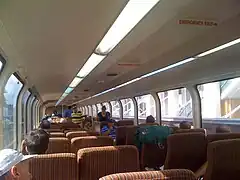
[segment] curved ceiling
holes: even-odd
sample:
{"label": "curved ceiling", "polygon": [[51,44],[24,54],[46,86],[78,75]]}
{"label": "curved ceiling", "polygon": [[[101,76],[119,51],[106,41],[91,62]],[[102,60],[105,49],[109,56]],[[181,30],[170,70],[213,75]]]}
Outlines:
{"label": "curved ceiling", "polygon": [[[19,1],[8,0],[0,2],[0,19],[9,39],[0,39],[1,47],[7,51],[7,55],[18,51],[18,56],[14,60],[19,66],[24,68],[27,77],[35,86],[44,100],[57,100],[65,90],[109,28],[126,4],[128,0],[116,1],[109,0],[101,1],[91,0],[75,1],[54,0],[30,1],[25,0]],[[103,91],[152,71],[176,62],[232,40],[240,36],[240,1],[236,0],[198,0],[161,0],[157,5],[118,45],[94,70],[91,74],[87,76],[71,94],[62,103],[70,104]],[[225,70],[216,66],[220,62],[227,65],[225,59],[213,60],[208,57],[204,60],[191,63],[181,68],[172,70],[165,74],[158,75],[149,81],[145,80],[129,86],[118,90],[112,93],[91,100],[92,102],[109,98],[114,99],[113,95],[126,96],[134,93],[138,94],[146,92],[149,88],[156,89],[179,85],[185,81],[190,82],[198,80],[205,75],[213,77]],[[217,22],[218,26],[203,26],[179,24],[179,20],[185,19],[207,20]],[[13,45],[7,50],[7,41],[11,41]],[[116,73],[118,76],[107,76],[108,73]],[[240,67],[236,60],[234,62],[235,67]],[[134,64],[134,66],[129,66],[125,64]]]}

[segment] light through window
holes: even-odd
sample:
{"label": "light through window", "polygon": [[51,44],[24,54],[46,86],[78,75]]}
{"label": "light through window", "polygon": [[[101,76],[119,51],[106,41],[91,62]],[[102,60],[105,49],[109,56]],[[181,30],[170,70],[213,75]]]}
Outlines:
{"label": "light through window", "polygon": [[132,99],[122,99],[121,101],[123,108],[123,118],[134,118],[134,105]]}
{"label": "light through window", "polygon": [[118,101],[111,101],[110,104],[111,102],[112,110],[112,117],[120,118],[120,105]]}

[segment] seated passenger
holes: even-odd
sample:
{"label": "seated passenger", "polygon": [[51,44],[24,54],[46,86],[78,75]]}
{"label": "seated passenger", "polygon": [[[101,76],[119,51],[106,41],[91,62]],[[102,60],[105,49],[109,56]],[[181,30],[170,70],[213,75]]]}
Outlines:
{"label": "seated passenger", "polygon": [[32,178],[30,173],[29,172],[29,159],[30,159],[35,155],[27,155],[25,156],[21,153],[15,150],[11,149],[4,149],[0,151],[0,180],[31,180]]}
{"label": "seated passenger", "polygon": [[43,129],[50,129],[51,125],[51,123],[47,120],[43,120],[40,124],[40,128]]}
{"label": "seated passenger", "polygon": [[64,110],[63,117],[66,118],[70,118],[73,112],[72,111],[72,107],[70,106],[69,105],[68,109]]}
{"label": "seated passenger", "polygon": [[216,133],[231,133],[231,131],[230,127],[223,125],[218,125],[220,126],[216,127]]}
{"label": "seated passenger", "polygon": [[106,106],[102,106],[102,111],[97,114],[97,117],[98,121],[102,122],[103,121],[108,121],[111,117],[110,113],[106,111]]}
{"label": "seated passenger", "polygon": [[80,117],[82,117],[82,113],[80,111],[78,112],[76,107],[73,111],[72,115],[71,113],[72,121],[72,122],[76,123],[80,122],[84,120],[84,119]]}
{"label": "seated passenger", "polygon": [[23,148],[26,148],[24,149],[22,149],[22,151],[32,155],[33,154],[45,154],[46,150],[47,152],[49,141],[49,135],[45,130],[41,129],[37,129],[28,133],[24,141],[24,143]]}
{"label": "seated passenger", "polygon": [[155,118],[151,115],[149,116],[147,116],[146,120],[146,124],[150,124],[155,123]]}
{"label": "seated passenger", "polygon": [[108,124],[104,126],[101,130],[101,134],[103,135],[113,137],[111,138],[116,139],[116,127],[114,125],[114,121],[111,119],[110,119],[106,122],[108,122]]}
{"label": "seated passenger", "polygon": [[191,124],[190,123],[186,121],[183,121],[179,124],[179,128],[182,129],[191,129]]}

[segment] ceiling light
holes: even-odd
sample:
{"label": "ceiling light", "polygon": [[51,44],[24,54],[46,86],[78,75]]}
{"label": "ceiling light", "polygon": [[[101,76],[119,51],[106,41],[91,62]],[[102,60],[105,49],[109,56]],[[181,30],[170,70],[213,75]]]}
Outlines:
{"label": "ceiling light", "polygon": [[118,17],[114,23],[110,28],[98,46],[97,45],[96,52],[107,55],[124,37],[142,20],[142,18],[161,0],[140,0],[142,1],[136,0],[129,0],[129,1]]}
{"label": "ceiling light", "polygon": [[62,98],[63,96],[63,98],[67,96],[69,94],[63,93]]}
{"label": "ceiling light", "polygon": [[95,54],[94,52],[89,58],[87,61],[78,73],[77,76],[83,78],[87,76],[105,57],[105,56]]}
{"label": "ceiling light", "polygon": [[75,77],[69,86],[70,87],[74,88],[81,82],[83,78],[77,77]]}
{"label": "ceiling light", "polygon": [[196,56],[197,57],[202,57],[216,52],[226,48],[234,45],[240,43],[240,38],[235,40],[234,40],[230,42],[217,47],[202,53]]}
{"label": "ceiling light", "polygon": [[74,88],[70,87],[68,87],[65,91],[66,94],[68,94],[72,92]]}

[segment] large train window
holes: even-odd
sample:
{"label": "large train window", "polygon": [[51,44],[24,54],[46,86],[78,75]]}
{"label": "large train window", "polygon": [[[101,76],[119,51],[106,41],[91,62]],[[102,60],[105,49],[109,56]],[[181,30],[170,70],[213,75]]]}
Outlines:
{"label": "large train window", "polygon": [[146,117],[150,115],[151,115],[156,118],[156,109],[155,102],[152,96],[152,95],[149,94],[147,95],[136,97],[136,99],[138,106],[138,117],[140,125],[141,123],[145,123]]}
{"label": "large train window", "polygon": [[121,101],[123,109],[123,118],[134,118],[134,105],[132,99],[122,99]]}
{"label": "large train window", "polygon": [[203,121],[202,122],[203,128],[206,128],[210,132],[215,132],[217,126],[221,125],[225,125],[229,127],[234,132],[240,132],[240,78],[236,78],[232,79],[216,82],[210,83],[200,85],[197,87],[200,95],[201,101],[202,117]]}
{"label": "large train window", "polygon": [[20,90],[22,89],[23,85],[15,74],[12,74],[8,80],[5,86],[4,90],[4,94],[3,113],[3,147],[6,148],[16,148],[17,144],[17,124],[18,126],[17,119],[17,102]]}
{"label": "large train window", "polygon": [[88,112],[89,114],[87,115],[92,116],[92,107],[90,106],[88,106]]}
{"label": "large train window", "polygon": [[111,101],[110,104],[111,102],[112,110],[112,117],[120,118],[120,105],[118,101]]}
{"label": "large train window", "polygon": [[101,112],[102,106],[101,104],[97,104],[97,109],[98,113]]}
{"label": "large train window", "polygon": [[24,136],[27,131],[26,132],[27,126],[27,102],[31,94],[29,90],[28,90],[26,91],[25,91],[22,97],[22,102],[21,100],[22,104],[22,120],[21,124],[22,124],[21,132],[22,140]]}
{"label": "large train window", "polygon": [[186,88],[181,88],[179,89],[171,90],[163,92],[158,93],[159,99],[160,97],[161,107],[162,123],[166,125],[177,125],[182,121],[188,121],[192,123],[193,118],[192,115],[192,100],[190,94]]}
{"label": "large train window", "polygon": [[93,113],[93,117],[97,117],[97,110],[96,105],[92,105]]}

